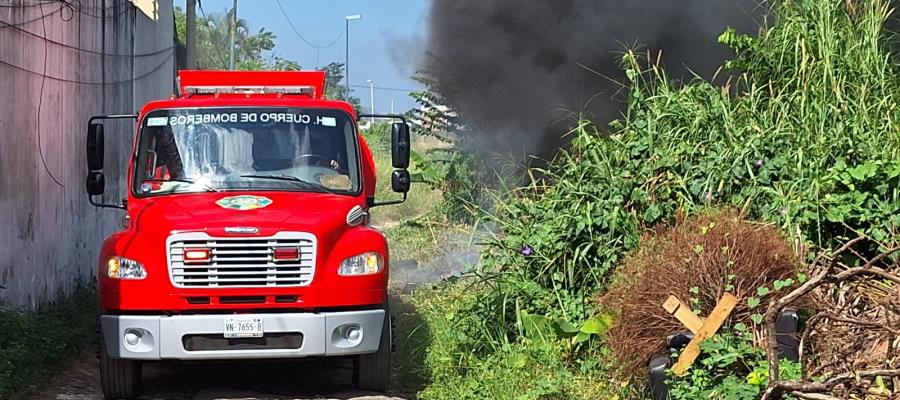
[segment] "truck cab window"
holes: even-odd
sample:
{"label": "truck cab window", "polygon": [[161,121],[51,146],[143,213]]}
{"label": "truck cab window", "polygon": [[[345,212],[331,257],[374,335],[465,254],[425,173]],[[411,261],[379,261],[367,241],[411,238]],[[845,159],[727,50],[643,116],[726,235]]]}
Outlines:
{"label": "truck cab window", "polygon": [[335,110],[238,108],[234,109],[190,109],[162,110],[151,113],[142,127],[138,145],[138,161],[133,184],[137,196],[219,190],[255,190],[322,191],[353,194],[359,191],[358,152],[353,125],[345,113]]}

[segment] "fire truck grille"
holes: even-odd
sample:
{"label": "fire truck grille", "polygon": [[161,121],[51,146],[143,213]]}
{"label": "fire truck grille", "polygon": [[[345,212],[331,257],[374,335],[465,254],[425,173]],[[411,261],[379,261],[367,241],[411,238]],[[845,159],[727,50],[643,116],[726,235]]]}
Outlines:
{"label": "fire truck grille", "polygon": [[[268,287],[305,286],[311,283],[315,269],[316,244],[315,237],[309,234],[283,232],[269,238],[214,238],[201,233],[193,233],[174,235],[169,239],[169,265],[170,277],[175,287],[188,288],[215,287]],[[209,261],[197,261],[185,260],[185,250],[209,250]],[[299,258],[282,259],[274,254],[278,249],[291,251],[296,248]]]}

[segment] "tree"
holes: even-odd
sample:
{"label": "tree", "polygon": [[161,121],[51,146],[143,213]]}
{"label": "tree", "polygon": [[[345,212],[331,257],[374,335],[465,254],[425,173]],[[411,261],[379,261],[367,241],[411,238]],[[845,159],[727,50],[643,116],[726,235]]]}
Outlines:
{"label": "tree", "polygon": [[328,98],[333,99],[346,101],[352,104],[354,108],[359,109],[361,105],[360,98],[353,96],[348,96],[347,88],[344,82],[344,73],[345,63],[331,62],[319,70],[326,72],[326,86],[325,93]]}
{"label": "tree", "polygon": [[[275,34],[262,28],[257,33],[251,33],[246,20],[238,18],[235,36],[235,70],[270,70],[293,71],[300,70],[302,66],[297,62],[272,53],[277,38]],[[199,69],[228,69],[231,13],[214,13],[199,18],[197,22],[197,61]],[[332,62],[320,69],[327,73],[325,94],[327,98],[347,101],[359,110],[361,104],[360,99],[349,94],[344,83],[344,63]],[[176,36],[180,47],[184,47],[186,32],[186,13],[179,7],[175,7]]]}
{"label": "tree", "polygon": [[[238,18],[235,31],[235,69],[242,70],[300,70],[300,64],[295,61],[271,53],[275,46],[276,35],[264,28],[255,33],[251,33],[246,20]],[[213,13],[197,19],[197,63],[199,69],[229,69],[230,22],[233,15],[229,13]],[[180,7],[175,7],[176,36],[179,43],[182,47],[185,43],[186,27],[186,15]]]}
{"label": "tree", "polygon": [[460,133],[465,131],[459,120],[457,113],[447,106],[444,98],[436,89],[434,79],[425,74],[417,74],[411,78],[425,86],[424,90],[409,93],[420,107],[411,111],[411,118],[413,127],[416,134],[434,136],[446,141],[445,133]]}

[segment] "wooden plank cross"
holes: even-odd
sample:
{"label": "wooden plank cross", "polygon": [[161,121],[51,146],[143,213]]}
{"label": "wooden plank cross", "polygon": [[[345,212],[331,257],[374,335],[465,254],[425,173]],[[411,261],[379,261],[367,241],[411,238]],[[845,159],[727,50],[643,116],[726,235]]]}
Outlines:
{"label": "wooden plank cross", "polygon": [[675,296],[670,296],[662,306],[670,314],[674,316],[689,330],[694,334],[692,339],[681,353],[676,364],[670,369],[677,375],[684,375],[701,353],[699,344],[704,340],[715,335],[738,303],[738,298],[726,292],[705,321],[693,314],[689,307],[683,303]]}

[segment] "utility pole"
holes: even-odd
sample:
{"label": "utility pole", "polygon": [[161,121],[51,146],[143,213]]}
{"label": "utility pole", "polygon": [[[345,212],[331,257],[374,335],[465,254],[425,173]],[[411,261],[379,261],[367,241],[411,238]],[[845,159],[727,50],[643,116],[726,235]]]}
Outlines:
{"label": "utility pole", "polygon": [[232,16],[231,23],[230,36],[229,43],[230,41],[229,56],[229,69],[234,71],[235,67],[235,42],[237,22],[237,0],[233,0]]}
{"label": "utility pole", "polygon": [[[370,95],[371,113],[375,115],[375,108],[374,87],[374,80],[370,79],[366,81],[369,84],[370,88]],[[375,118],[373,116],[370,120],[371,124],[375,122]]]}
{"label": "utility pole", "polygon": [[345,49],[345,78],[346,96],[345,101],[349,101],[350,97],[350,87],[349,64],[349,52],[350,34],[349,27],[350,21],[360,19],[361,15],[350,15],[345,17],[346,24],[345,29],[346,46]]}
{"label": "utility pole", "polygon": [[186,69],[197,69],[196,48],[196,0],[186,0],[186,39],[185,37],[186,45]]}

